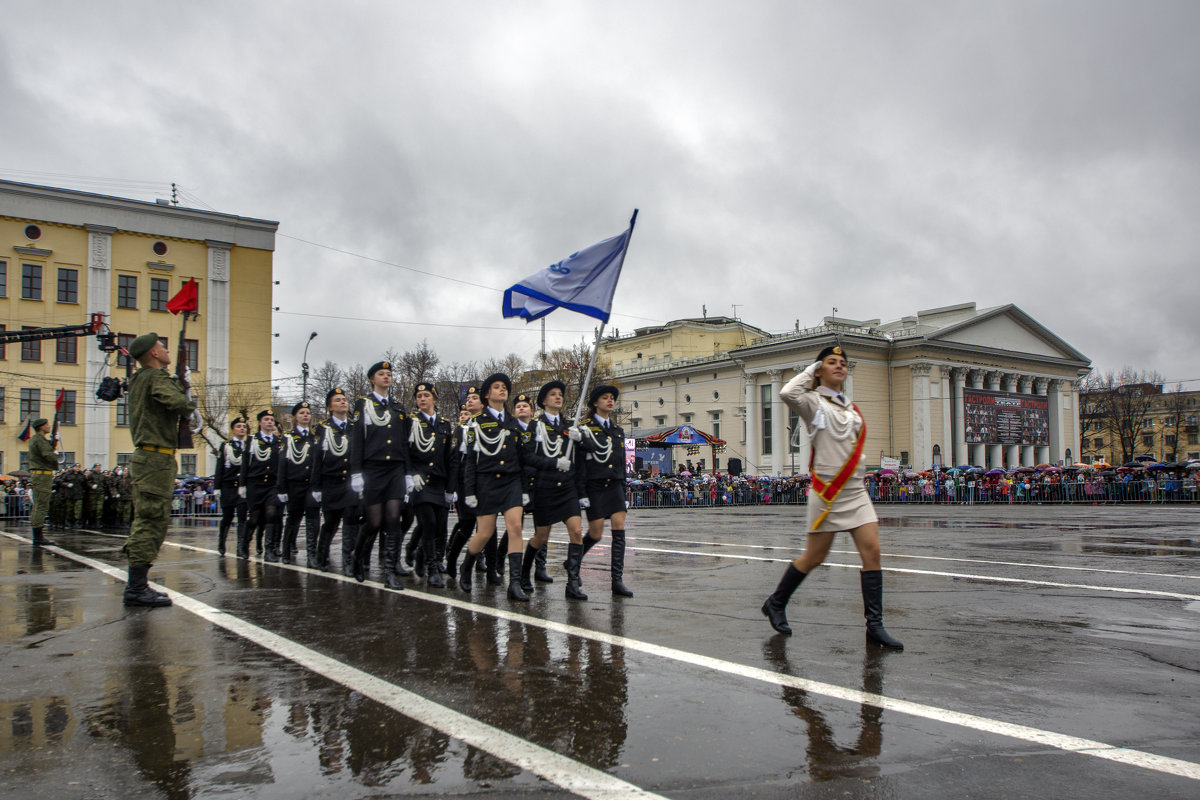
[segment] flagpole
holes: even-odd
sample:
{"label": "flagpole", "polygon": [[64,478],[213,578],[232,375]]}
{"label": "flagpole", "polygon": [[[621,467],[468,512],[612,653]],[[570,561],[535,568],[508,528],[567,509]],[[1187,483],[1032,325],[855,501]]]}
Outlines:
{"label": "flagpole", "polygon": [[[581,423],[581,416],[584,402],[596,362],[600,343],[606,323],[602,322],[598,330],[596,338],[578,400],[574,419],[576,424]],[[621,261],[617,271],[623,270],[623,263],[629,247],[638,214],[636,207],[630,220],[629,233],[621,254]]]}

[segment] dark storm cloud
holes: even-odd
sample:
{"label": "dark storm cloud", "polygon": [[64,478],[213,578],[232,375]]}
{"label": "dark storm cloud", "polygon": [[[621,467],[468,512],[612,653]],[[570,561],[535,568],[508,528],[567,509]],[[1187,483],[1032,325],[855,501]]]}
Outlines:
{"label": "dark storm cloud", "polygon": [[[976,299],[983,306],[1013,301],[1105,367],[1132,362],[1177,377],[1200,377],[1200,361],[1176,331],[1192,312],[1197,235],[1198,51],[1191,40],[1200,10],[1193,2],[547,3],[112,5],[98,15],[93,4],[16,5],[0,37],[0,97],[32,112],[0,132],[7,169],[176,181],[219,210],[280,220],[277,304],[287,311],[338,315],[350,321],[279,315],[278,359],[296,363],[309,329],[321,330],[309,360],[371,361],[380,350],[427,338],[449,361],[537,351],[537,328],[500,320],[498,288],[624,227],[634,206],[642,209],[612,321],[620,329],[681,316],[738,312],[749,322],[775,331],[816,323],[836,304],[846,316],[894,318],[921,309]],[[594,322],[560,312],[549,319],[552,344],[576,341]],[[291,236],[464,281],[452,282],[297,242]],[[496,327],[451,329],[361,322],[375,318]],[[52,23],[57,35],[36,40],[23,33]]]}

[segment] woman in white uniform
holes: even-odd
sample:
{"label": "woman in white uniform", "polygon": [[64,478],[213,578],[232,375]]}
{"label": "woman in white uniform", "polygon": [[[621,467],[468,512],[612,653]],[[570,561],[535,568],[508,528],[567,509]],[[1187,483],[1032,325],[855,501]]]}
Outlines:
{"label": "woman in white uniform", "polygon": [[807,511],[807,543],[804,552],[789,565],[774,593],[763,603],[762,612],[777,632],[788,635],[792,633],[784,612],[789,599],[805,577],[825,560],[837,531],[849,531],[862,561],[861,582],[868,642],[901,651],[904,645],[889,635],[882,623],[882,577],[877,517],[864,484],[865,468],[862,458],[867,426],[860,412],[841,392],[848,371],[846,355],[840,346],[828,346],[821,351],[816,361],[784,386],[780,393],[781,400],[803,420],[813,444],[811,467],[812,480]]}

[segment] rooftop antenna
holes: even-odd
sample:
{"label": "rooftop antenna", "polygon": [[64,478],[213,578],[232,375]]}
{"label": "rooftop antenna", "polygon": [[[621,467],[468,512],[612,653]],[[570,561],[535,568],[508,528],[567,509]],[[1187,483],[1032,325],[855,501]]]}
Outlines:
{"label": "rooftop antenna", "polygon": [[171,186],[171,204],[175,206],[179,206],[178,195],[178,188],[176,183],[172,181]]}
{"label": "rooftop antenna", "polygon": [[737,320],[738,318],[737,309],[745,304],[731,304],[732,306],[734,319]]}

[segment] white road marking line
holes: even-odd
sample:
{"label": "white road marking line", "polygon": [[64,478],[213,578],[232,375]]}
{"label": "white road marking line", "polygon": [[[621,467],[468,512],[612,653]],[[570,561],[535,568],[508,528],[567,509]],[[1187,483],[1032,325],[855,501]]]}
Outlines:
{"label": "white road marking line", "polygon": [[[617,800],[621,798],[665,798],[455,711],[360,670],[323,655],[295,642],[164,586],[153,584],[167,593],[176,605],[227,631],[250,641],[333,681],[369,697],[401,714],[515,765],[573,793],[596,800]],[[44,546],[50,551],[123,581],[127,576],[122,570],[57,546]],[[4,535],[25,542],[29,540],[6,531]]]}
{"label": "white road marking line", "polygon": [[[938,722],[998,735],[1194,780],[1200,780],[1200,764],[1026,726],[1019,725],[951,710],[801,678],[645,642],[458,600],[450,596],[417,591],[403,591],[394,594],[484,614],[503,620],[535,626],[564,635],[587,639],[773,685],[793,687],[808,692],[854,703],[870,705]],[[334,573],[326,573],[302,567],[277,564],[275,566],[348,582],[354,579]],[[193,545],[165,542],[176,547],[211,553],[215,551]],[[50,549],[76,559],[85,559],[55,547]],[[379,582],[369,581],[363,584],[383,588]],[[121,574],[113,568],[101,565],[106,570]],[[28,541],[12,534],[8,536]]]}
{"label": "white road marking line", "polygon": [[[1163,573],[1061,565],[950,557],[883,552],[884,558],[901,558],[995,565],[1057,570],[1091,572],[1135,576],[1176,578],[1190,580],[1200,580],[1200,575]],[[628,538],[633,545],[639,540],[718,547],[732,547],[757,550],[799,550],[803,547],[790,547],[786,545],[760,545],[720,542],[708,542],[692,540],[684,540],[636,535]],[[857,551],[849,550],[831,550],[830,554],[847,555],[857,555]]]}

